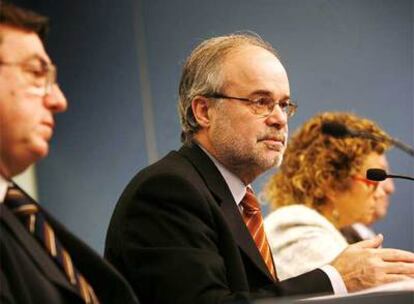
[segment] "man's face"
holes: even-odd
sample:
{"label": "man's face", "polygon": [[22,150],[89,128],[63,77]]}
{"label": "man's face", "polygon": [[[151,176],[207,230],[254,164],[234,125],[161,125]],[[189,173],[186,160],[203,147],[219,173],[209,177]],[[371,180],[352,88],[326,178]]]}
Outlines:
{"label": "man's face", "polygon": [[[217,103],[210,108],[211,120],[208,136],[213,148],[212,154],[230,170],[241,178],[246,184],[251,182],[260,174],[281,162],[285,149],[288,129],[287,122],[287,115],[277,106],[268,117],[260,117],[252,111],[248,104],[242,101],[225,99],[220,101],[210,101]],[[278,59],[270,52],[262,48],[254,46],[246,46],[228,55],[222,69],[226,85],[220,93],[228,96],[248,98],[255,100],[259,97],[268,96],[279,102],[289,99],[290,91],[287,73]]]}
{"label": "man's face", "polygon": [[2,38],[0,45],[0,61],[6,64],[0,64],[0,174],[9,177],[21,172],[31,164],[47,155],[49,147],[48,143],[52,136],[54,125],[53,114],[65,110],[67,106],[66,99],[56,84],[52,86],[51,92],[45,95],[38,92],[42,90],[42,78],[35,74],[35,70],[26,69],[26,66],[37,67],[51,62],[39,37],[34,33],[7,26],[0,25],[0,34]]}

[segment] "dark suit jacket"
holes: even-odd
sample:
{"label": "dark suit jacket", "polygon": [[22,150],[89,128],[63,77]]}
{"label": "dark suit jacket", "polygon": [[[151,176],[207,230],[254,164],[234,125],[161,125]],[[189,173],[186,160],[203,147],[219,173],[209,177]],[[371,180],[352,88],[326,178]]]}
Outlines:
{"label": "dark suit jacket", "polygon": [[249,233],[228,187],[217,168],[207,155],[196,144],[190,147],[184,146],[177,152],[173,151],[163,159],[138,173],[129,184],[122,195],[113,214],[107,235],[105,254],[108,260],[114,264],[132,285],[142,303],[217,303],[268,296],[274,296],[318,292],[332,292],[332,287],[327,277],[320,269],[282,283],[274,283]]}
{"label": "dark suit jacket", "polygon": [[[0,204],[0,304],[13,303],[37,304],[62,303],[84,303],[77,292],[69,282],[63,272],[52,259],[42,246],[27,230],[15,216],[4,204]],[[59,223],[43,210],[48,221],[53,228],[57,237],[70,254],[76,267],[87,279],[92,286],[101,303],[126,303],[137,304],[138,302],[130,286],[110,264],[105,261],[84,243],[68,231]]]}

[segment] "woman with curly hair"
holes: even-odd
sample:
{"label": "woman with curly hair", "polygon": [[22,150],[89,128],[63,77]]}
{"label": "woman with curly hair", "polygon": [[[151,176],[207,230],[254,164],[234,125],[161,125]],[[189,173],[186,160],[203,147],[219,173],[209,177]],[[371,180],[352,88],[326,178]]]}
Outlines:
{"label": "woman with curly hair", "polygon": [[286,279],[301,274],[329,263],[347,247],[348,243],[339,230],[355,223],[370,224],[376,219],[376,203],[388,199],[391,183],[370,181],[365,178],[365,173],[368,168],[386,168],[385,153],[390,144],[361,138],[335,138],[321,133],[321,125],[326,122],[336,122],[358,131],[363,131],[379,136],[388,136],[373,122],[350,113],[338,113],[326,112],[315,116],[308,121],[294,134],[289,143],[280,169],[269,181],[264,190],[265,196],[275,210],[265,219],[265,228],[273,253],[279,279]]}

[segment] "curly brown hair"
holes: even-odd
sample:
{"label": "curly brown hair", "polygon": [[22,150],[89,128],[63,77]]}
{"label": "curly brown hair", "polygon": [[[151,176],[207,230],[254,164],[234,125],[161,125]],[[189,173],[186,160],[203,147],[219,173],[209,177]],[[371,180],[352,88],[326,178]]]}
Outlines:
{"label": "curly brown hair", "polygon": [[352,113],[334,112],[326,112],[318,114],[306,122],[291,138],[288,144],[280,170],[269,180],[264,189],[264,194],[273,208],[299,203],[318,210],[320,206],[329,202],[324,190],[329,189],[343,192],[350,188],[351,176],[361,171],[363,163],[368,155],[373,152],[382,154],[391,146],[387,143],[381,142],[356,137],[338,138],[322,134],[321,129],[322,124],[326,122],[336,122],[358,131],[364,131],[379,136],[388,136],[375,122],[362,118]]}

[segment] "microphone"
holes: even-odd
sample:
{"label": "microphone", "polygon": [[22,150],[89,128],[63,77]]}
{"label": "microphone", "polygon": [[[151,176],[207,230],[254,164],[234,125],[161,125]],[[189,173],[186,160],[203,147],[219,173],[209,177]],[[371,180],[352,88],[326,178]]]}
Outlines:
{"label": "microphone", "polygon": [[388,174],[387,173],[385,170],[378,168],[371,168],[366,171],[366,178],[373,181],[382,181],[388,178],[397,178],[410,180],[414,180],[414,178],[409,176],[398,175],[394,175]]}
{"label": "microphone", "polygon": [[408,145],[398,140],[391,137],[385,136],[378,136],[368,132],[364,131],[360,131],[349,128],[345,125],[341,123],[333,121],[331,122],[326,121],[322,123],[321,132],[326,135],[332,136],[336,138],[354,137],[358,137],[372,140],[377,141],[384,141],[388,142],[401,150],[414,157],[414,149]]}
{"label": "microphone", "polygon": [[321,128],[321,132],[326,135],[332,136],[336,138],[342,138],[346,137],[350,135],[349,129],[344,125],[338,122],[333,121],[331,122],[322,122]]}

